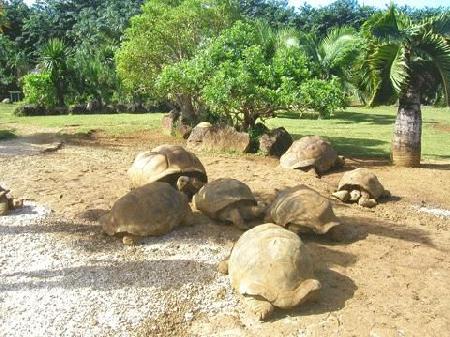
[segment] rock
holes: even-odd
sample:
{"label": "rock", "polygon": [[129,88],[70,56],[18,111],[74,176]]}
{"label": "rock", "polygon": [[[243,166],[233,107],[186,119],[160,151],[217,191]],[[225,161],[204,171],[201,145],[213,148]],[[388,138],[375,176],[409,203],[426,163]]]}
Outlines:
{"label": "rock", "polygon": [[47,115],[47,111],[45,107],[38,106],[33,104],[28,104],[30,105],[25,105],[17,107],[13,113],[17,116],[40,116]]}
{"label": "rock", "polygon": [[352,190],[350,193],[350,199],[349,199],[350,201],[355,202],[359,200],[361,196],[361,192],[358,190]]}
{"label": "rock", "polygon": [[391,197],[391,193],[390,191],[385,189],[380,197],[380,198],[385,199],[390,199]]}
{"label": "rock", "polygon": [[86,111],[89,113],[98,113],[100,112],[102,108],[102,104],[100,101],[96,100],[91,100],[93,101],[88,102],[86,107]]}
{"label": "rock", "polygon": [[87,111],[86,105],[78,104],[79,105],[74,105],[70,106],[68,111],[70,115],[71,114],[85,114]]}
{"label": "rock", "polygon": [[350,195],[348,191],[346,190],[343,190],[339,191],[333,192],[331,196],[336,199],[340,200],[344,202],[346,202],[350,199]]}
{"label": "rock", "polygon": [[8,98],[6,98],[2,100],[1,103],[6,104],[11,104],[11,100]]}
{"label": "rock", "polygon": [[240,132],[229,126],[225,125],[216,125],[212,126],[207,124],[197,125],[192,131],[191,135],[188,140],[188,148],[194,148],[209,151],[229,152],[246,153],[250,148],[250,137],[248,133]]}
{"label": "rock", "polygon": [[206,134],[212,126],[212,124],[208,122],[202,122],[198,124],[193,128],[187,141],[187,147],[192,149],[196,149],[201,147],[202,145],[203,139]]}
{"label": "rock", "polygon": [[189,125],[178,122],[175,126],[173,132],[177,137],[181,137],[184,139],[188,139],[191,133],[192,129],[193,128]]}
{"label": "rock", "polygon": [[64,107],[54,107],[47,109],[47,114],[50,115],[64,115],[68,114],[69,110],[68,108],[63,106]]}
{"label": "rock", "polygon": [[127,110],[127,106],[123,104],[116,104],[115,109],[118,113],[125,113]]}
{"label": "rock", "polygon": [[289,148],[293,144],[293,139],[290,134],[286,131],[284,127],[280,127],[269,131],[263,134],[260,138],[259,143],[259,147],[260,151],[266,155],[276,156],[279,157],[283,155]]}

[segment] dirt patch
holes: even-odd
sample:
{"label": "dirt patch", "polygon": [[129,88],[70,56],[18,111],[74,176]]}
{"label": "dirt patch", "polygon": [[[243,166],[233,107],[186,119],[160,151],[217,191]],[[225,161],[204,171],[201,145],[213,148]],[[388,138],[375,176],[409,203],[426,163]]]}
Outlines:
{"label": "dirt patch", "polygon": [[[230,227],[214,224],[205,217],[199,217],[196,226],[177,231],[160,238],[150,238],[137,248],[124,248],[117,239],[104,236],[95,224],[86,221],[95,219],[129,188],[126,172],[137,152],[165,143],[182,143],[180,140],[149,132],[112,139],[97,131],[91,138],[69,143],[57,152],[30,157],[26,155],[0,156],[0,184],[10,188],[16,196],[35,200],[54,209],[54,217],[70,221],[54,221],[44,227],[18,228],[2,227],[4,240],[1,259],[2,292],[0,304],[0,316],[9,336],[21,335],[22,330],[13,321],[20,322],[24,329],[55,335],[63,333],[62,327],[75,335],[109,336],[442,336],[450,330],[448,284],[450,273],[449,251],[450,247],[449,219],[418,211],[418,206],[450,211],[450,163],[432,162],[420,168],[408,169],[391,167],[385,162],[365,160],[347,161],[345,170],[358,167],[370,167],[393,196],[391,200],[368,209],[333,201],[335,211],[345,225],[355,230],[356,235],[350,242],[336,243],[325,237],[307,236],[303,238],[313,254],[318,277],[323,284],[321,295],[315,303],[292,310],[279,310],[270,322],[257,323],[239,302],[239,297],[232,293],[227,277],[215,273],[215,264],[226,255],[240,232]],[[279,169],[277,160],[254,155],[234,155],[199,153],[211,180],[226,177],[239,179],[250,185],[259,199],[269,202],[277,189],[304,183],[326,196],[335,190],[344,170],[326,175],[319,179],[299,171]],[[34,268],[32,261],[42,260],[42,253],[48,263],[44,268]],[[7,252],[20,252],[25,249],[22,263],[19,256]],[[59,319],[52,320],[53,306]],[[26,303],[33,298],[34,308]],[[43,330],[36,329],[40,323]],[[167,286],[161,287],[158,280]]]}
{"label": "dirt patch", "polygon": [[434,126],[434,128],[440,131],[446,132],[450,132],[450,124],[444,123],[436,123]]}

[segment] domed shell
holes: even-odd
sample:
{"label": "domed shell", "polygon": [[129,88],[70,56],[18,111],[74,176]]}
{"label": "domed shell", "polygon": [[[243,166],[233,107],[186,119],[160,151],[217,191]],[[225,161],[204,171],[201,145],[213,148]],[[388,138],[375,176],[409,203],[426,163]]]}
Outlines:
{"label": "domed shell", "polygon": [[197,177],[200,181],[207,182],[206,170],[196,155],[185,150],[182,146],[174,145],[161,145],[149,151],[138,153],[131,167],[128,171],[128,175],[131,181],[132,187],[137,187],[155,181],[167,182],[174,185],[180,175],[185,175],[193,177]]}
{"label": "domed shell", "polygon": [[304,185],[299,185],[287,189],[281,192],[272,203],[267,213],[266,221],[272,221],[278,225],[286,228],[298,233],[311,230],[318,234],[322,234],[326,233],[332,228],[341,224],[333,211],[330,201],[312,189]]}
{"label": "domed shell", "polygon": [[282,155],[280,159],[280,164],[282,168],[297,169],[302,169],[315,168],[317,172],[322,173],[327,171],[334,166],[338,158],[336,151],[332,147],[330,143],[318,136],[306,136],[294,142],[285,154]]}
{"label": "domed shell", "polygon": [[117,233],[129,233],[137,236],[160,235],[167,233],[184,222],[192,213],[185,195],[166,183],[156,182],[144,185],[131,191],[116,201],[113,206],[110,212],[101,218],[100,221],[105,232],[110,235]]}
{"label": "domed shell", "polygon": [[346,190],[350,191],[356,189],[362,189],[366,191],[370,194],[372,198],[377,199],[381,197],[384,194],[385,190],[383,186],[379,181],[375,174],[368,169],[364,168],[359,168],[354,170],[346,172],[341,179],[338,186],[338,190]]}
{"label": "domed shell", "polygon": [[218,179],[203,186],[193,198],[193,203],[195,208],[210,216],[214,217],[216,213],[222,210],[226,207],[232,204],[241,202],[250,205],[256,205],[257,203],[250,188],[244,183],[234,179],[222,178],[224,179]]}
{"label": "domed shell", "polygon": [[233,288],[243,295],[261,296],[275,306],[282,307],[290,307],[298,304],[284,295],[294,292],[304,280],[314,278],[313,264],[307,250],[299,236],[274,224],[263,224],[247,231],[242,235],[234,246],[228,262],[228,270]]}

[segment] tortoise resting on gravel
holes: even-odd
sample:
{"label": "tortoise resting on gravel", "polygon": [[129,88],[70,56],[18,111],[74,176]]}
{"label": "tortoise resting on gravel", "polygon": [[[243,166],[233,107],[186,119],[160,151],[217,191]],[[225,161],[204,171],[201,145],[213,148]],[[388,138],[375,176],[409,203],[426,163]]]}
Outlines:
{"label": "tortoise resting on gravel", "polygon": [[306,136],[294,142],[285,154],[282,155],[280,159],[280,164],[282,168],[296,169],[300,169],[305,171],[314,170],[317,175],[324,173],[334,167],[342,167],[345,161],[344,157],[338,155],[329,142],[318,136]]}
{"label": "tortoise resting on gravel", "polygon": [[196,209],[207,215],[211,218],[227,222],[231,222],[239,228],[245,230],[249,228],[245,223],[245,220],[250,220],[262,216],[266,208],[264,204],[258,204],[251,190],[246,184],[234,179],[218,179],[203,186],[193,198],[193,203]]}
{"label": "tortoise resting on gravel", "polygon": [[358,202],[359,205],[365,207],[373,207],[377,204],[377,200],[381,198],[390,198],[390,192],[384,189],[383,185],[379,181],[375,174],[366,168],[359,168],[354,170],[346,172],[340,180],[337,191],[331,195],[334,197],[345,202]]}
{"label": "tortoise resting on gravel", "polygon": [[23,200],[19,199],[16,199],[8,195],[10,191],[5,189],[4,188],[0,186],[0,216],[2,215],[6,215],[8,212],[10,210],[24,206],[23,205]]}
{"label": "tortoise resting on gravel", "polygon": [[106,214],[99,219],[103,229],[108,235],[123,234],[123,244],[131,244],[135,243],[135,237],[144,236],[154,236],[166,234],[174,228],[184,224],[189,226],[192,219],[192,212],[186,196],[166,183],[154,182],[139,187],[131,191],[116,201],[113,206],[110,212]]}
{"label": "tortoise resting on gravel", "polygon": [[299,233],[313,232],[319,234],[324,234],[334,227],[341,224],[332,209],[331,203],[328,199],[323,197],[316,191],[304,185],[298,185],[287,189],[278,193],[278,195],[272,203],[267,211],[265,221],[274,223],[298,234]]}
{"label": "tortoise resting on gravel", "polygon": [[136,188],[145,184],[158,181],[168,183],[186,194],[191,199],[194,194],[207,182],[207,175],[204,167],[196,155],[185,150],[182,146],[174,145],[161,145],[149,151],[138,153],[131,167],[128,171],[128,175],[131,181],[132,188]]}
{"label": "tortoise resting on gravel", "polygon": [[218,267],[219,272],[228,273],[230,277],[232,287],[238,292],[244,296],[246,304],[257,316],[261,320],[267,319],[275,307],[288,308],[297,306],[315,297],[321,287],[320,282],[314,278],[313,264],[306,247],[302,242],[299,236],[279,226],[270,223],[257,226],[247,231],[241,236],[232,249],[229,259],[221,262]]}

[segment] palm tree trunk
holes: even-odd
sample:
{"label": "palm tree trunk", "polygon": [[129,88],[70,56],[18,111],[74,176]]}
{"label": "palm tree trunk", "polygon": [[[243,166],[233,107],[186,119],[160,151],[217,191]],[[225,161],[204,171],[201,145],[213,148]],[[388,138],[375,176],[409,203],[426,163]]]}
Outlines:
{"label": "palm tree trunk", "polygon": [[401,94],[399,101],[399,106],[394,129],[394,133],[392,141],[392,160],[394,165],[404,167],[417,167],[420,165],[421,151],[421,142],[422,122],[420,96],[420,92],[413,85],[418,83],[413,83],[405,92]]}

